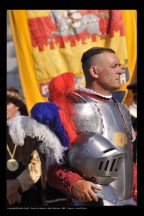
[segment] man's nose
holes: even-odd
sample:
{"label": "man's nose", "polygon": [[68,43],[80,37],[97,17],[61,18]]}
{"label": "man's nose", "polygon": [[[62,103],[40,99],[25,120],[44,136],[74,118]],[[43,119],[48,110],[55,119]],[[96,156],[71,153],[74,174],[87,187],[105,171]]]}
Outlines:
{"label": "man's nose", "polygon": [[125,73],[125,69],[120,67],[119,68],[117,71],[117,73],[121,74]]}

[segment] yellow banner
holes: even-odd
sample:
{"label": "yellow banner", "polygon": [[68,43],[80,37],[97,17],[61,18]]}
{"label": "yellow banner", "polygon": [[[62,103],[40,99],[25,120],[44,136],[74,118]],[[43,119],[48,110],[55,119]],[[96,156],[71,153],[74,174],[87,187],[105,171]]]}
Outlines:
{"label": "yellow banner", "polygon": [[12,33],[16,51],[21,82],[24,94],[26,98],[28,110],[37,102],[47,101],[48,91],[48,82],[54,77],[67,71],[72,72],[77,76],[76,83],[77,87],[86,85],[85,84],[80,61],[83,52],[93,46],[98,46],[109,47],[115,50],[116,53],[120,59],[122,65],[125,69],[125,73],[121,80],[123,84],[120,90],[126,90],[125,103],[128,98],[128,92],[126,87],[130,82],[136,78],[134,71],[136,63],[136,10],[53,10],[9,10],[9,16]]}
{"label": "yellow banner", "polygon": [[137,80],[137,11],[135,10],[122,10],[123,17],[125,30],[126,40],[127,47],[128,53],[128,60],[129,60],[128,64],[130,72],[130,76],[128,82],[127,82],[123,85],[122,85],[121,89],[126,91],[126,94],[124,99],[124,103],[128,106],[132,103],[133,97],[132,92],[127,90],[127,85],[128,85],[136,80]]}

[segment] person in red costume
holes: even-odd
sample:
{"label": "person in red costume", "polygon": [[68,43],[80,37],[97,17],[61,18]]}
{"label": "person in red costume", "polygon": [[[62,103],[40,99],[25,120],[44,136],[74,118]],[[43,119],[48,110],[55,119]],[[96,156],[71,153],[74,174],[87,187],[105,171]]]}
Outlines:
{"label": "person in red costume", "polygon": [[[121,152],[125,154],[125,158],[120,168],[120,171],[116,180],[110,184],[116,191],[118,199],[123,201],[118,205],[134,205],[132,199],[132,183],[133,179],[132,160],[132,150],[131,146],[135,138],[134,132],[130,121],[130,117],[126,107],[113,97],[112,92],[119,89],[121,85],[120,77],[123,72],[120,62],[113,49],[99,47],[94,47],[83,53],[81,61],[84,74],[86,81],[86,88],[82,88],[75,90],[73,86],[70,82],[74,80],[74,75],[71,74],[71,78],[66,79],[67,73],[53,79],[49,84],[50,95],[49,100],[61,107],[61,118],[70,138],[70,147],[72,146],[75,139],[81,134],[88,132],[93,132],[100,135],[110,141],[114,147],[116,147]],[[81,175],[72,170],[68,162],[67,163],[68,158],[66,156],[66,164],[59,166],[55,164],[49,166],[47,172],[47,181],[51,186],[56,188],[66,194],[68,202],[68,205],[83,206],[96,206],[115,205],[110,202],[106,201],[98,196],[93,190],[103,191],[104,185],[97,184],[97,178],[93,182],[86,179]],[[91,109],[87,109],[87,104]],[[76,199],[76,203],[72,201]],[[60,90],[65,88],[65,91]],[[82,106],[82,109],[78,108]]]}
{"label": "person in red costume", "polygon": [[134,178],[134,183],[133,196],[136,201],[137,199],[137,81],[135,81],[133,82],[127,86],[127,89],[131,91],[133,95],[133,101],[132,103],[128,108],[130,112],[133,126],[135,132],[136,138],[134,142],[133,143],[133,167],[134,175],[133,180]]}

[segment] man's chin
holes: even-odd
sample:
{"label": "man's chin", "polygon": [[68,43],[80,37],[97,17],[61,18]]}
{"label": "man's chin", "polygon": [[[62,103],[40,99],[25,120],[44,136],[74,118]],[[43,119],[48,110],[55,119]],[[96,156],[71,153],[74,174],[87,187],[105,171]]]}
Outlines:
{"label": "man's chin", "polygon": [[114,87],[113,86],[112,91],[114,91],[119,90],[121,86],[122,85],[118,85]]}

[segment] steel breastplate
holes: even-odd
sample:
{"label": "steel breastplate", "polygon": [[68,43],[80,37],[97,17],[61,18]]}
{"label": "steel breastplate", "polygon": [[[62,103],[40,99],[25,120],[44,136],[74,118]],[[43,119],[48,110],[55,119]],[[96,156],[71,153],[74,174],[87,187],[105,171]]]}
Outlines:
{"label": "steel breastplate", "polygon": [[132,192],[132,183],[133,176],[132,157],[131,142],[132,132],[130,116],[127,110],[124,105],[117,103],[116,105],[115,102],[112,98],[107,102],[96,100],[86,96],[83,96],[83,102],[75,104],[74,106],[77,112],[77,117],[74,121],[78,129],[77,132],[78,134],[86,132],[93,132],[99,134],[103,136],[111,142],[120,152],[125,153],[125,157],[120,168],[117,180],[109,184],[116,189],[119,199],[121,200],[130,199]]}

